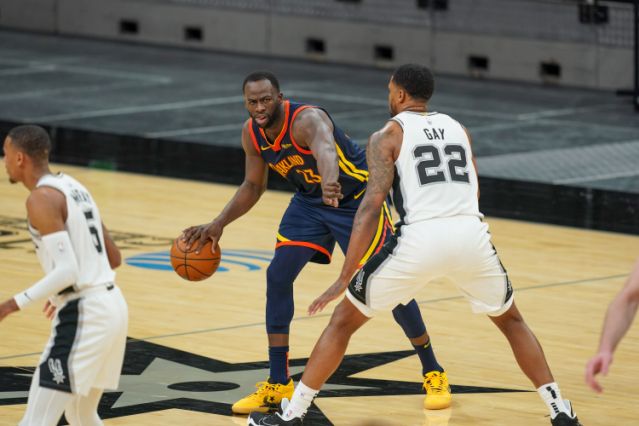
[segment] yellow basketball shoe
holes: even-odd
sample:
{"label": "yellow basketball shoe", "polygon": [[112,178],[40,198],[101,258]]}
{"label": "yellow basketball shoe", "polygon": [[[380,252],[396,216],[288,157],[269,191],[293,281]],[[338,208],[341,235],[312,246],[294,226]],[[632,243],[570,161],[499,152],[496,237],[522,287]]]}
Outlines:
{"label": "yellow basketball shoe", "polygon": [[248,414],[255,411],[265,413],[277,409],[283,397],[291,400],[294,390],[294,384],[291,378],[287,384],[273,384],[266,381],[256,383],[257,391],[238,401],[232,407],[232,412],[236,414]]}
{"label": "yellow basketball shoe", "polygon": [[452,397],[446,373],[437,371],[432,371],[425,374],[423,387],[427,393],[424,402],[424,408],[432,410],[436,410],[448,408],[451,405]]}

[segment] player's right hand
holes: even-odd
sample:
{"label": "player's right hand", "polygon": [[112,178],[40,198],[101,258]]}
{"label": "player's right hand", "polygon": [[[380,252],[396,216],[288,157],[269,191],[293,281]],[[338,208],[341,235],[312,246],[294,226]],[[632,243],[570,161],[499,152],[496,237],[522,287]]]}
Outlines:
{"label": "player's right hand", "polygon": [[322,184],[322,199],[324,204],[335,207],[338,207],[339,201],[343,198],[343,194],[341,192],[341,184],[338,182],[326,182]]}
{"label": "player's right hand", "polygon": [[329,287],[326,291],[312,302],[308,309],[308,314],[311,316],[322,311],[329,303],[339,297],[346,289],[348,287],[349,281],[347,280],[338,279],[334,284]]}
{"label": "player's right hand", "polygon": [[43,314],[44,312],[46,318],[50,320],[54,318],[56,311],[57,308],[55,304],[54,304],[49,300],[48,299],[43,309]]}
{"label": "player's right hand", "polygon": [[589,387],[600,394],[603,390],[602,386],[596,381],[595,376],[600,373],[605,376],[608,374],[609,367],[613,360],[612,353],[600,352],[592,358],[586,365],[585,380]]}
{"label": "player's right hand", "polygon": [[190,227],[184,230],[181,237],[186,243],[187,249],[191,249],[192,246],[195,246],[195,252],[199,254],[200,251],[209,239],[212,241],[211,250],[214,254],[215,248],[223,232],[223,228],[216,220],[209,223]]}

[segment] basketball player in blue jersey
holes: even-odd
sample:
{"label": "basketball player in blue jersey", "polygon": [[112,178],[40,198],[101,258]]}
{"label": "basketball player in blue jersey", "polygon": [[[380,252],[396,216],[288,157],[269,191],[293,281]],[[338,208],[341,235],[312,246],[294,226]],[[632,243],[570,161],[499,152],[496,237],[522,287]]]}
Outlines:
{"label": "basketball player in blue jersey", "polygon": [[[257,384],[257,391],[232,405],[233,413],[247,414],[253,411],[267,412],[277,407],[283,398],[292,398],[294,386],[288,372],[289,332],[294,312],[293,283],[307,262],[330,263],[335,242],[346,253],[356,212],[366,188],[368,175],[364,152],[334,123],[326,111],[320,108],[284,100],[276,77],[268,72],[255,72],[246,77],[243,84],[245,105],[250,117],[242,128],[242,143],[245,154],[245,179],[234,196],[219,215],[209,223],[184,229],[183,238],[198,251],[208,239],[214,247],[222,235],[224,227],[250,210],[257,202],[266,189],[268,170],[271,169],[293,184],[296,190],[282,219],[278,230],[275,254],[267,270],[266,326],[269,344],[270,378]],[[398,306],[392,311],[394,316],[415,348],[422,364],[426,394],[424,405],[430,409],[447,408],[452,400],[446,376],[436,359],[417,304],[414,299]],[[377,253],[393,232],[388,208],[385,204],[378,212],[376,231],[361,261]]]}

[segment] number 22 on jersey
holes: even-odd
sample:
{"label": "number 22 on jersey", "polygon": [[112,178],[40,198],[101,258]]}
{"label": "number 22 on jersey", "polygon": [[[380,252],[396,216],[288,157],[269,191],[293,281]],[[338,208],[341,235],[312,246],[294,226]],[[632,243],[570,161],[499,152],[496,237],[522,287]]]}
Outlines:
{"label": "number 22 on jersey", "polygon": [[469,176],[467,164],[467,155],[464,146],[457,144],[449,144],[439,147],[433,144],[421,144],[414,147],[413,152],[413,157],[417,162],[416,166],[420,186],[436,183],[446,182],[461,183],[469,183]]}

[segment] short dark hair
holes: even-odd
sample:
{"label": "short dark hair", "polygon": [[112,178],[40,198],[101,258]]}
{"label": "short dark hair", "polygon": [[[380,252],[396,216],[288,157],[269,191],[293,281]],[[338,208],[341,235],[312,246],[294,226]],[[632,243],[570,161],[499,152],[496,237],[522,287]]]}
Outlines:
{"label": "short dark hair", "polygon": [[397,68],[393,73],[392,80],[395,84],[403,88],[411,97],[427,101],[431,98],[434,90],[434,78],[432,73],[427,67],[416,64],[405,64]]}
{"label": "short dark hair", "polygon": [[279,93],[280,87],[279,82],[275,75],[268,71],[258,71],[250,74],[245,78],[242,87],[242,91],[244,92],[245,87],[247,83],[251,82],[255,82],[263,80],[268,80],[272,85]]}
{"label": "short dark hair", "polygon": [[10,138],[11,142],[18,150],[23,152],[38,162],[44,162],[48,161],[50,150],[51,152],[51,141],[49,136],[45,129],[36,125],[23,125],[12,128],[7,135]]}

